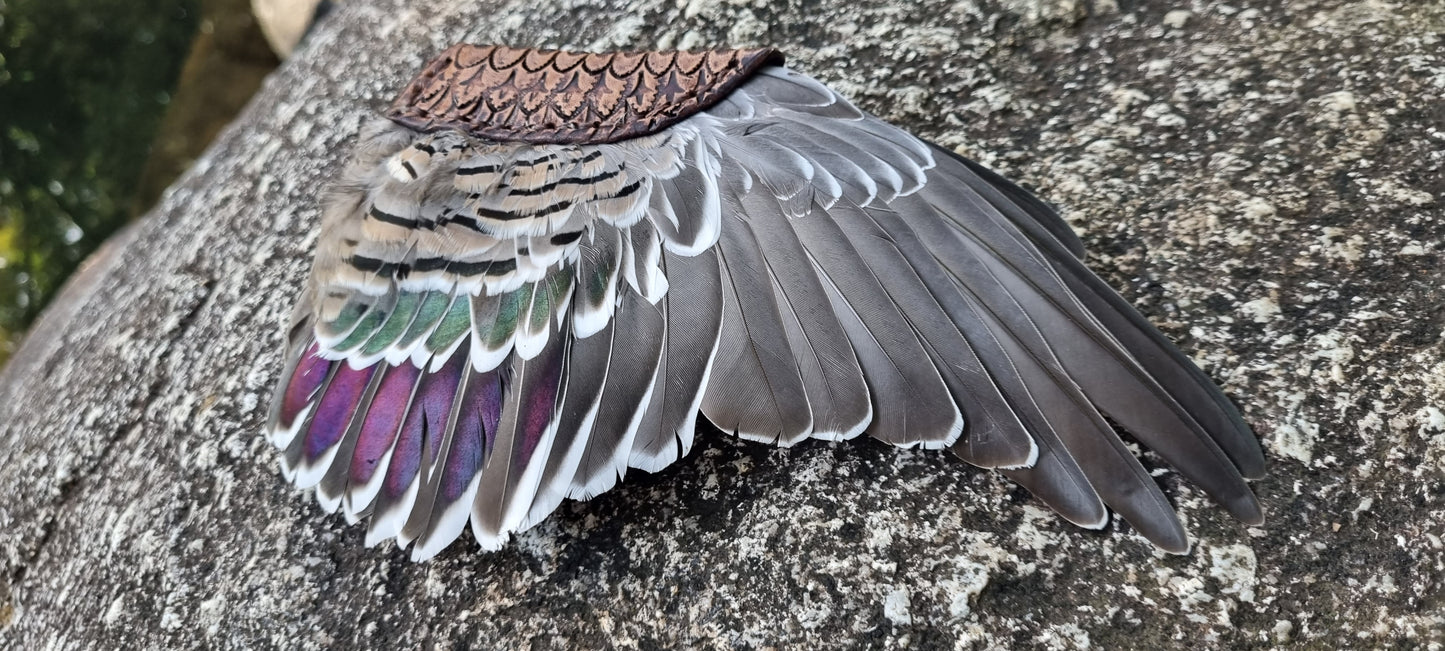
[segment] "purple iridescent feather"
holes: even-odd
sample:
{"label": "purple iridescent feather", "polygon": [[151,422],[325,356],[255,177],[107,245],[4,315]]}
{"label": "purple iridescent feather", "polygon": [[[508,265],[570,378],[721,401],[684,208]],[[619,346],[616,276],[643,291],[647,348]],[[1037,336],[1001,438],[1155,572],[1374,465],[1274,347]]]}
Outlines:
{"label": "purple iridescent feather", "polygon": [[319,345],[313,342],[305,351],[299,360],[283,396],[281,412],[278,421],[278,426],[283,429],[290,429],[294,424],[297,416],[309,404],[329,373],[333,363],[318,356]]}
{"label": "purple iridescent feather", "polygon": [[384,489],[385,494],[392,498],[400,497],[415,479],[423,460],[423,440],[427,442],[427,459],[436,459],[438,448],[466,362],[464,355],[454,355],[440,370],[424,375],[402,428],[387,473]]}
{"label": "purple iridescent feather", "polygon": [[314,461],[338,443],[346,431],[376,367],[353,369],[349,364],[341,363],[321,399],[306,434],[304,451],[307,460]]}
{"label": "purple iridescent feather", "polygon": [[475,374],[470,379],[463,398],[456,428],[443,471],[440,498],[445,503],[454,502],[462,497],[471,481],[481,469],[486,455],[490,453],[502,409],[503,389],[497,372]]}
{"label": "purple iridescent feather", "polygon": [[380,461],[392,447],[400,429],[421,369],[409,363],[387,369],[369,409],[358,438],[350,466],[350,478],[353,483],[364,484],[370,480]]}

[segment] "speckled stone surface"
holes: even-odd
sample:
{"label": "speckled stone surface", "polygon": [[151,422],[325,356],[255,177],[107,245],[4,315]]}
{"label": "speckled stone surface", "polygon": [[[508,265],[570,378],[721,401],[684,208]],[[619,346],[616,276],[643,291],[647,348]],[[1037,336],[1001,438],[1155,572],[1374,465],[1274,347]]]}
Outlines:
{"label": "speckled stone surface", "polygon": [[[957,2],[640,0],[636,2],[350,0],[266,86],[251,107],[148,218],[91,265],[0,377],[0,648],[157,647],[677,647],[1155,648],[1445,645],[1445,279],[1439,267],[1445,235],[1445,3],[1324,0],[962,0]],[[1240,528],[1170,473],[1160,473],[1198,540],[1192,556],[1164,558],[1118,524],[1099,534],[1065,525],[1008,482],[939,453],[893,450],[868,440],[776,450],[709,433],[685,461],[584,504],[572,503],[498,554],[458,543],[431,564],[412,565],[396,547],[363,548],[363,533],[284,484],[260,430],[287,313],[307,267],[318,215],[316,198],[362,120],[431,55],[457,40],[576,48],[780,45],[797,68],[820,77],[870,110],[997,168],[1058,203],[1090,247],[1089,261],[1227,388],[1266,442],[1272,475],[1255,485],[1271,518],[1263,528]]]}

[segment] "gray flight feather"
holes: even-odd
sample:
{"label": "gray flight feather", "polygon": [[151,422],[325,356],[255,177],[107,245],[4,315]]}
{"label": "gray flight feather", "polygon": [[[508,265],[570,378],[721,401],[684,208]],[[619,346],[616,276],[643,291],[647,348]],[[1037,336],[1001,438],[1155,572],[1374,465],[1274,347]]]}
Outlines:
{"label": "gray flight feather", "polygon": [[330,462],[316,487],[318,501],[327,512],[335,512],[341,502],[350,478],[350,462],[368,412],[385,373],[373,372],[361,399],[356,405],[352,416],[345,432],[341,438],[326,455]]}
{"label": "gray flight feather", "polygon": [[[751,234],[743,224],[725,223],[719,247],[723,309],[722,327],[712,374],[702,402],[702,411],[716,426],[751,440],[789,445],[807,437],[814,429],[802,377],[789,347],[782,320],[763,261]],[[738,214],[734,187],[724,191],[730,214]]]}
{"label": "gray flight feather", "polygon": [[[963,416],[943,379],[894,293],[901,290],[887,287],[902,281],[894,265],[881,262],[876,269],[867,252],[854,244],[872,245],[872,239],[852,240],[839,220],[832,218],[807,218],[794,221],[794,226],[824,286],[836,314],[852,342],[869,387],[873,405],[873,420],[865,431],[876,438],[896,445],[938,447],[954,442],[963,430]],[[839,203],[833,214],[846,218],[857,214],[860,209]]]}
{"label": "gray flight feather", "polygon": [[[1079,385],[1090,401],[1140,438],[1245,521],[1258,519],[1258,506],[1243,479],[1206,432],[1100,328],[1028,245],[1000,232],[985,243],[978,240],[989,237],[987,211],[975,205],[966,208],[979,215],[965,229],[932,229],[935,254],[975,291],[1056,377],[1066,377]],[[936,208],[941,215],[961,213],[965,208],[958,205]],[[926,201],[947,202],[950,197],[934,197],[925,189]],[[929,220],[918,220],[927,226],[937,223]]]}
{"label": "gray flight feather", "polygon": [[739,197],[741,211],[749,217],[739,228],[739,245],[749,247],[749,259],[756,259],[773,284],[773,299],[779,309],[788,343],[802,377],[812,420],[812,436],[832,440],[852,438],[862,432],[872,419],[869,391],[853,348],[832,307],[797,235],[778,198],[764,192],[750,192]]}
{"label": "gray flight feather", "polygon": [[651,472],[660,470],[685,455],[692,447],[695,423],[719,340],[723,316],[721,277],[715,251],[708,250],[691,257],[664,253],[663,265],[671,287],[661,304],[667,333],[661,362],[649,404],[634,441],[629,465]]}
{"label": "gray flight feather", "polygon": [[662,354],[666,327],[659,309],[634,292],[624,292],[613,319],[618,325],[614,329],[605,385],[603,389],[598,410],[584,453],[573,478],[569,496],[580,499],[588,499],[614,487],[625,472],[642,415],[651,398]]}
{"label": "gray flight feather", "polygon": [[600,331],[583,338],[572,338],[567,356],[563,398],[555,434],[545,452],[546,458],[534,497],[520,528],[525,529],[535,525],[557,508],[570,492],[573,480],[586,452],[601,403],[605,383],[611,369],[613,337],[616,321],[610,319]]}
{"label": "gray flight feather", "polygon": [[[1245,478],[1257,479],[1263,476],[1264,461],[1258,442],[1236,408],[1209,378],[1116,293],[1081,264],[1082,244],[1057,214],[1030,195],[1000,177],[970,161],[955,157],[941,166],[941,171],[952,174],[1028,233],[1087,312],[1098,321],[1101,327],[1129,351],[1131,355],[1210,435],[1227,454]],[[1044,223],[1051,238],[1026,224]]]}
{"label": "gray flight feather", "polygon": [[468,383],[478,378],[476,373],[462,373],[443,431],[430,433],[440,437],[437,454],[432,454],[430,445],[425,444],[417,491],[410,515],[396,536],[399,546],[404,547],[414,541],[413,560],[422,560],[433,555],[463,531],[466,524],[465,518],[459,518],[457,514],[463,514],[476,490],[476,481],[470,482],[462,497],[450,499],[441,494],[443,472],[452,456],[461,452],[452,445],[458,430],[459,406],[467,392]]}
{"label": "gray flight feather", "polygon": [[[542,482],[542,474],[549,460],[564,400],[568,341],[565,337],[551,336],[542,351],[532,359],[515,361],[507,390],[507,396],[496,432],[487,436],[493,443],[482,471],[482,482],[472,508],[471,526],[476,537],[485,549],[498,549],[512,531],[517,530],[530,510]],[[564,320],[563,330],[570,324]]]}

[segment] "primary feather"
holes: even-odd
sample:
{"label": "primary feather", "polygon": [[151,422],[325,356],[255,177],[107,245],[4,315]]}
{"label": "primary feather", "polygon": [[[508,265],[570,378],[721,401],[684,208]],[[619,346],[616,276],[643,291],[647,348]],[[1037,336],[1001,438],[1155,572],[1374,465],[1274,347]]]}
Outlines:
{"label": "primary feather", "polygon": [[1188,538],[1163,493],[1105,418],[1117,423],[1248,524],[1261,521],[1261,510],[1246,482],[1264,472],[1259,444],[1236,410],[1207,377],[1081,262],[1082,244],[1058,215],[1031,195],[984,169],[862,112],[814,79],[774,65],[762,69],[709,108],[648,135],[588,144],[500,142],[449,128],[426,133],[384,121],[369,126],[325,211],[313,274],[300,303],[269,422],[286,476],[353,520],[369,516],[368,545],[393,537],[419,560],[438,553],[467,527],[487,550],[544,518],[566,498],[587,499],[613,487],[631,467],[655,471],[688,454],[698,413],[742,437],[785,445],[813,437],[837,440],[863,433],[896,446],[948,447],[970,464],[1002,470],[1076,525],[1102,527],[1111,508],[1165,551],[1186,552]]}

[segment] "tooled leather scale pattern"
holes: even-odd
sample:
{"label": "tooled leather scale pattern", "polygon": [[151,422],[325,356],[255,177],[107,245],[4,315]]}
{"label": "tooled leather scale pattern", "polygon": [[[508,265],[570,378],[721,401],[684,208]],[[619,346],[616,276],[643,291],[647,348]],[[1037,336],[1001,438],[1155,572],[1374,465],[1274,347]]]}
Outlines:
{"label": "tooled leather scale pattern", "polygon": [[608,143],[654,133],[717,103],[764,65],[780,65],[784,57],[775,49],[643,52],[588,54],[551,50],[457,44],[435,57],[407,86],[386,114],[392,121],[423,132],[451,128],[494,141],[563,144],[589,144]]}

